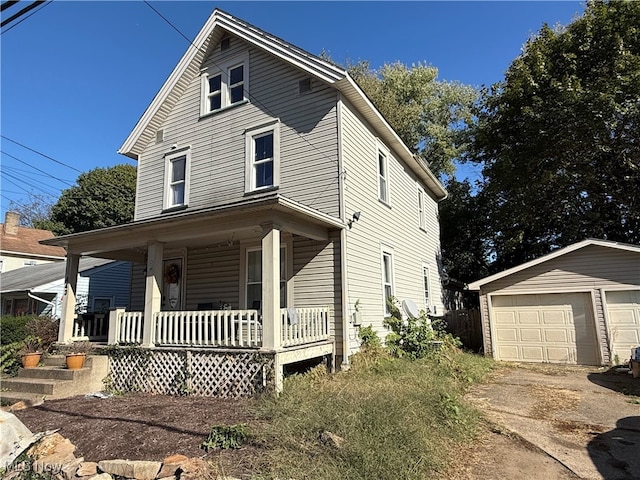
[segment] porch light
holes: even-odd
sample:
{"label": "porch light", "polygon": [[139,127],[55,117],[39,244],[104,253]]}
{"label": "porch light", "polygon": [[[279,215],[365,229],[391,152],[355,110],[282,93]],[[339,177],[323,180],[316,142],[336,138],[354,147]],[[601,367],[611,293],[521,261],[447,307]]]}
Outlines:
{"label": "porch light", "polygon": [[357,211],[353,213],[352,219],[351,219],[347,222],[348,224],[349,229],[351,229],[353,224],[359,220],[361,213],[360,211]]}

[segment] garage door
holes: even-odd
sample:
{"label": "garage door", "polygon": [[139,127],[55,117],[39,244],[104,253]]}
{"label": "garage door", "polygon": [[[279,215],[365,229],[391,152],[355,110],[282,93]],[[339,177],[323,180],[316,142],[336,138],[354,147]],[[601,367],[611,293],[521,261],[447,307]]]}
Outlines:
{"label": "garage door", "polygon": [[492,297],[494,331],[494,349],[498,359],[512,361],[543,362],[596,365],[600,364],[599,351],[596,339],[595,327],[589,294],[580,293],[565,294],[521,295],[505,295]]}
{"label": "garage door", "polygon": [[611,337],[612,359],[618,364],[626,362],[630,357],[630,348],[640,345],[640,291],[617,291],[615,292],[606,292],[606,298],[608,313],[609,329]]}

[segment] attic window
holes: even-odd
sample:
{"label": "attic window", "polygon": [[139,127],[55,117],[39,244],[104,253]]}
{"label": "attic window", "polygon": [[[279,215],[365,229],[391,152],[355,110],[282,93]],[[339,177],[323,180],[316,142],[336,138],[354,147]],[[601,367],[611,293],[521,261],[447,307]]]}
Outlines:
{"label": "attic window", "polygon": [[299,81],[299,93],[301,94],[309,92],[312,90],[311,82],[311,78],[309,77]]}
{"label": "attic window", "polygon": [[230,47],[230,38],[227,37],[222,39],[220,45],[220,50],[223,51],[228,50]]}
{"label": "attic window", "polygon": [[203,72],[202,76],[201,107],[201,115],[206,115],[210,113],[222,110],[233,105],[244,103],[248,100],[249,60],[248,55],[241,56],[232,58],[225,62],[213,65]]}

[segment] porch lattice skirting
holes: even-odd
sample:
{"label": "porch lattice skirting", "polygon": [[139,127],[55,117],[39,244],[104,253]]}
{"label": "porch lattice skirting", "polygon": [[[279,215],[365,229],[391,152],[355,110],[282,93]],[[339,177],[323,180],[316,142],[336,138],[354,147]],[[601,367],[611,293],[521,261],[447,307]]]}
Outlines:
{"label": "porch lattice skirting", "polygon": [[134,391],[157,394],[210,396],[220,398],[235,398],[252,396],[272,386],[274,363],[274,356],[254,351],[234,351],[195,349],[146,349],[138,347],[132,348],[123,347],[113,350],[110,354],[110,387],[117,391],[129,392]]}

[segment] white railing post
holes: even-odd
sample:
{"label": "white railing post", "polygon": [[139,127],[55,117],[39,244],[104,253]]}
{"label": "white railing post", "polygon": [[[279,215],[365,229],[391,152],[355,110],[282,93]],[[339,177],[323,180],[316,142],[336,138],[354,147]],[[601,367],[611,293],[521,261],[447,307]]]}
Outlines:
{"label": "white railing post", "polygon": [[263,226],[262,251],[262,291],[261,306],[263,318],[263,349],[271,351],[280,349],[282,342],[282,326],[280,310],[280,231],[276,225],[269,224]]}
{"label": "white railing post", "polygon": [[163,278],[163,244],[159,242],[151,242],[147,248],[147,268],[145,292],[145,297],[144,320],[142,331],[142,346],[149,347],[154,344],[156,314],[160,311],[161,305],[161,290]]}
{"label": "white railing post", "polygon": [[73,335],[76,313],[75,315],[77,288],[77,280],[79,268],[79,264],[80,256],[76,254],[68,253],[66,262],[65,279],[65,290],[58,336],[58,342],[62,343],[66,343],[70,341]]}
{"label": "white railing post", "polygon": [[125,311],[125,308],[114,308],[110,310],[109,315],[108,343],[109,344],[117,344],[119,340],[120,332],[120,320]]}

